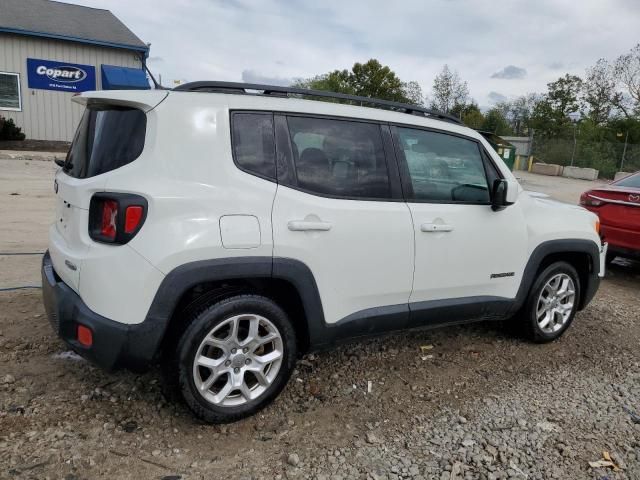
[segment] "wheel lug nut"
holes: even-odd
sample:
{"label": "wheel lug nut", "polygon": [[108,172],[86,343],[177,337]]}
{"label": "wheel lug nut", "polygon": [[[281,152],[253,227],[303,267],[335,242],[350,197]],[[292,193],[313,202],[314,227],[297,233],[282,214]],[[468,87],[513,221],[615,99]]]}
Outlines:
{"label": "wheel lug nut", "polygon": [[243,353],[247,353],[248,352],[248,348],[243,348]]}
{"label": "wheel lug nut", "polygon": [[239,373],[240,369],[238,368],[234,368],[234,373]]}
{"label": "wheel lug nut", "polygon": [[235,354],[237,351],[234,347],[231,351],[232,354]]}
{"label": "wheel lug nut", "polygon": [[232,361],[228,360],[226,361],[225,362],[225,366],[228,366],[232,363],[230,362]]}
{"label": "wheel lug nut", "polygon": [[246,359],[245,362],[246,365],[249,365],[251,363],[251,359]]}

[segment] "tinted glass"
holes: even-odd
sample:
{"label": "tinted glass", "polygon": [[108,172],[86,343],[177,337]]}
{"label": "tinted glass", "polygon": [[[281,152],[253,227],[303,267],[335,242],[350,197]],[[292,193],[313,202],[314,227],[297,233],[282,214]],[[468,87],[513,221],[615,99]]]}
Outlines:
{"label": "tinted glass", "polygon": [[626,187],[636,188],[640,188],[640,172],[635,174],[631,175],[615,182],[614,183],[615,186]]}
{"label": "tinted glass", "polygon": [[357,122],[303,117],[287,117],[294,158],[298,186],[306,190],[321,194],[351,198],[370,198],[375,199],[390,198],[390,186],[379,125]]}
{"label": "tinted glass", "polygon": [[68,169],[67,174],[77,178],[87,178],[111,171],[134,161],[141,154],[144,147],[146,128],[146,114],[140,110],[132,108],[116,107],[101,108],[97,107],[89,107],[85,111],[77,130],[69,152],[67,158]]}
{"label": "tinted glass", "polygon": [[440,202],[487,203],[491,200],[481,152],[475,142],[447,134],[404,128],[398,128],[399,143],[406,160],[413,189],[413,198],[417,200],[436,201]]}
{"label": "tinted glass", "polygon": [[13,109],[20,109],[19,81],[19,77],[17,74],[7,73],[0,73],[0,108]]}
{"label": "tinted glass", "polygon": [[275,147],[273,129],[273,116],[270,114],[236,113],[232,117],[232,128],[234,155],[235,161],[239,167],[251,173],[275,179]]}

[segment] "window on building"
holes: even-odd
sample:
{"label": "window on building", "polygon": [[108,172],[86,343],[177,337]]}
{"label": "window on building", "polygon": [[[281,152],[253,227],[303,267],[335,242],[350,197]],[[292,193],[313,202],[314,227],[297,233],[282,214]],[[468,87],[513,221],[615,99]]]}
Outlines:
{"label": "window on building", "polygon": [[293,150],[298,186],[311,192],[339,197],[381,199],[390,198],[390,188],[386,162],[379,125],[361,122],[292,116],[287,118]]}
{"label": "window on building", "polygon": [[21,102],[20,81],[19,74],[16,73],[0,72],[0,110],[6,110],[21,111]]}
{"label": "window on building", "polygon": [[406,128],[398,128],[399,145],[406,160],[413,194],[412,198],[416,200],[458,203],[488,203],[490,199],[489,185],[481,152],[476,142],[452,135],[442,133]]}
{"label": "window on building", "polygon": [[273,123],[273,115],[269,113],[234,113],[232,117],[232,128],[234,157],[237,166],[249,173],[275,180],[275,147]]}

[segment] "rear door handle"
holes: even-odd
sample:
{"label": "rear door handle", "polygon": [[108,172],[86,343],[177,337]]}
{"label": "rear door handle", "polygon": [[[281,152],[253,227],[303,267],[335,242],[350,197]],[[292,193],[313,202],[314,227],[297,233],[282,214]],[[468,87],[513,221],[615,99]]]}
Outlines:
{"label": "rear door handle", "polygon": [[450,232],[454,229],[452,225],[446,224],[425,223],[421,225],[421,231],[426,233],[435,232]]}
{"label": "rear door handle", "polygon": [[311,221],[299,220],[297,221],[288,221],[288,229],[291,231],[330,231],[332,224],[328,222],[316,221]]}

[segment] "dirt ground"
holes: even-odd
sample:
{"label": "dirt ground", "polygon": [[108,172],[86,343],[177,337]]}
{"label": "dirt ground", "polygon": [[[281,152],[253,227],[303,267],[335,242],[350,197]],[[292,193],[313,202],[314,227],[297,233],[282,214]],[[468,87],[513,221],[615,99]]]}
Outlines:
{"label": "dirt ground", "polygon": [[[106,373],[74,355],[53,335],[45,316],[38,289],[0,292],[0,478],[57,479],[155,479],[276,478],[361,479],[432,478],[448,480],[475,479],[640,479],[640,356],[639,349],[640,263],[617,262],[608,274],[594,302],[576,317],[573,327],[560,340],[548,345],[534,345],[520,340],[507,325],[493,323],[407,333],[347,345],[302,359],[283,394],[261,414],[229,426],[211,426],[198,423],[182,405],[166,398],[158,371],[137,375],[128,372]],[[52,163],[0,160],[0,252],[42,251],[46,245],[46,228],[52,215]],[[0,256],[0,287],[39,283],[38,256]],[[571,183],[571,194],[564,189],[559,195],[575,203],[584,186]],[[611,455],[615,467],[591,468],[588,462],[602,460],[604,451]],[[549,188],[546,177],[527,176],[523,185]]]}

